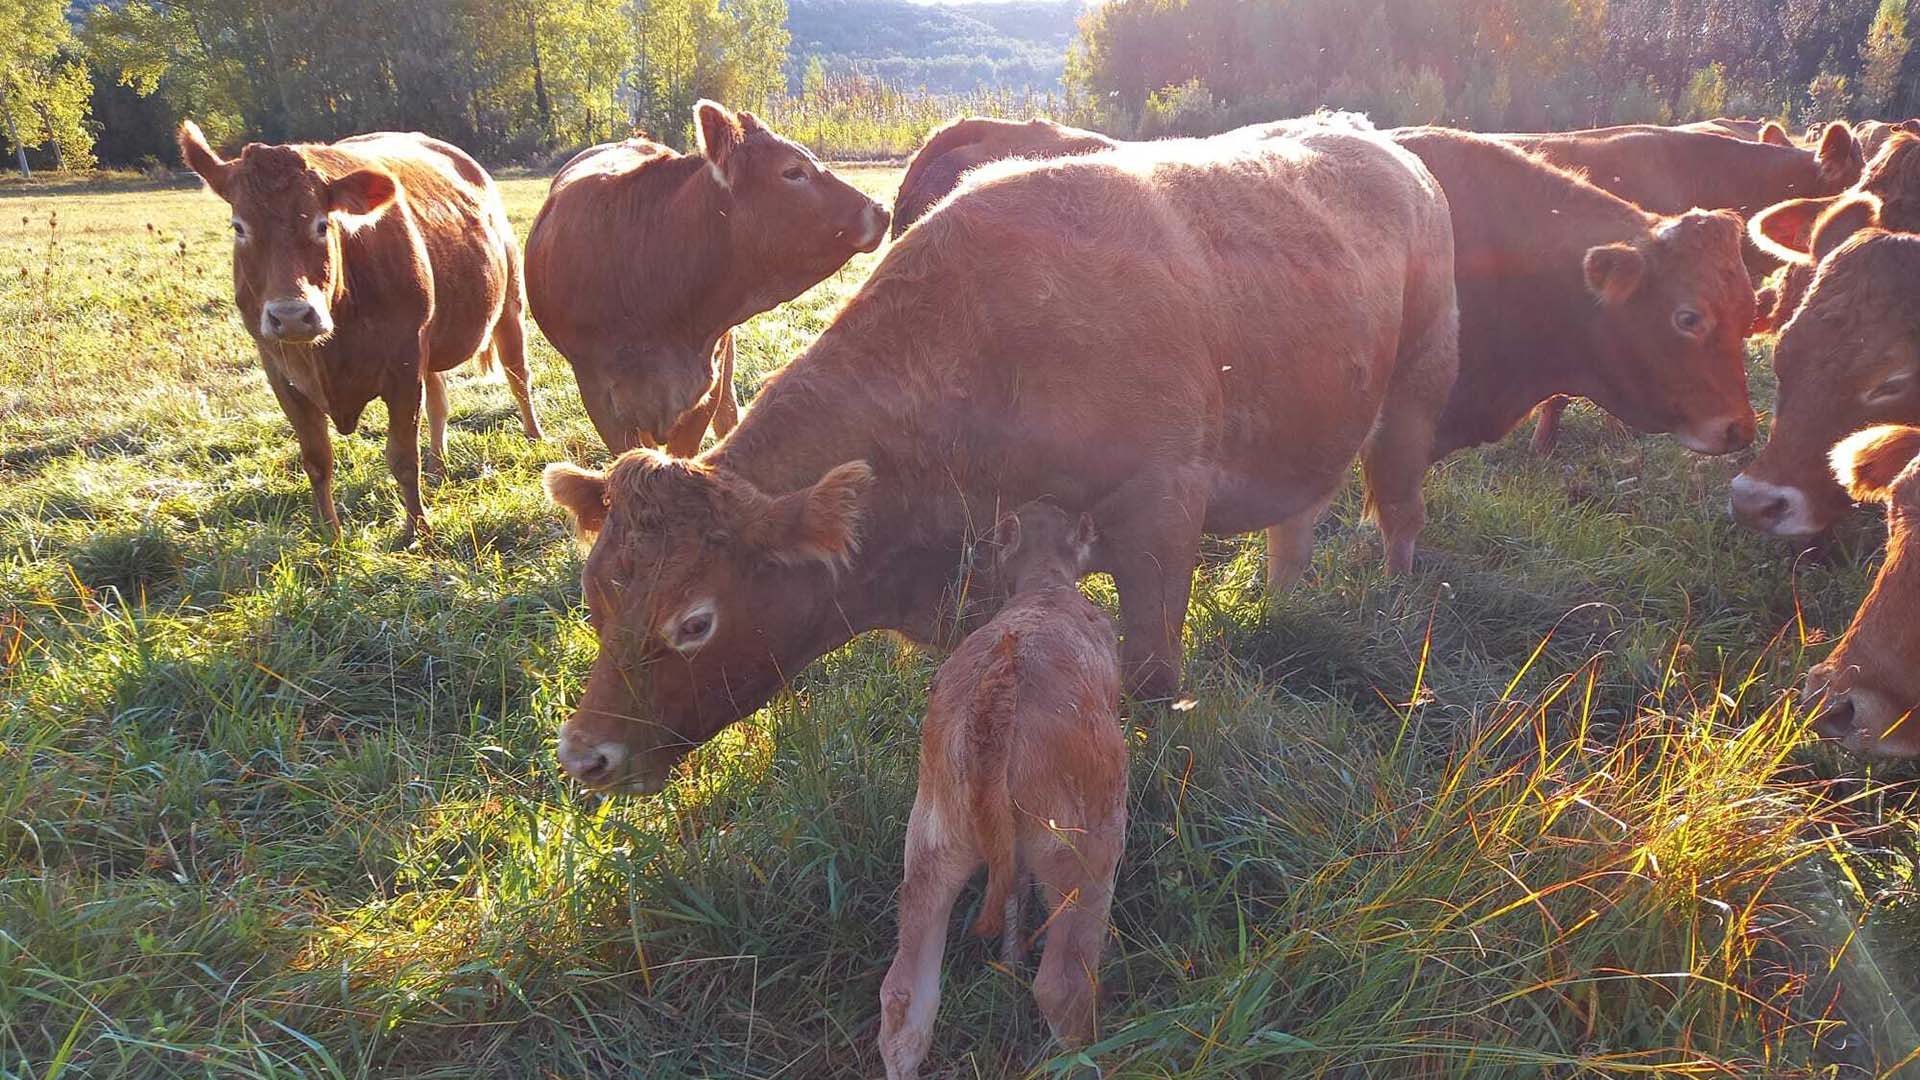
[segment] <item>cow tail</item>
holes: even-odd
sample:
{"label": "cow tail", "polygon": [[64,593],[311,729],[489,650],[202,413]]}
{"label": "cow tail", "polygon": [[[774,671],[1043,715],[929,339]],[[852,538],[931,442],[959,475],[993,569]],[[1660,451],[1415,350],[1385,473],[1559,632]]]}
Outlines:
{"label": "cow tail", "polygon": [[1018,633],[1008,631],[995,646],[975,696],[969,731],[973,747],[973,766],[969,774],[969,812],[977,845],[987,865],[987,883],[981,910],[970,932],[989,939],[1003,933],[1008,898],[1018,882],[1012,802],[1008,791],[1008,769],[1017,702],[1018,667],[1016,656]]}

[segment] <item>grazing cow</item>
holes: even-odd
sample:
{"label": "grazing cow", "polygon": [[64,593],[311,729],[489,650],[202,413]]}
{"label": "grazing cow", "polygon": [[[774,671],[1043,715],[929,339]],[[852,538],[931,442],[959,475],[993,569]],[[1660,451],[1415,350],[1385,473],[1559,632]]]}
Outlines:
{"label": "grazing cow", "polygon": [[1775,345],[1773,360],[1777,388],[1772,431],[1760,453],[1731,483],[1731,508],[1738,519],[1751,527],[1780,536],[1809,536],[1825,530],[1846,513],[1852,501],[1824,468],[1825,451],[1846,435],[1874,423],[1920,423],[1920,308],[1914,304],[1914,283],[1920,276],[1920,190],[1920,137],[1901,133],[1883,148],[1860,191],[1841,199],[1788,203],[1755,220],[1753,231],[1783,252],[1819,265],[1791,267],[1782,304],[1793,303],[1791,290],[1804,281],[1805,292]]}
{"label": "grazing cow", "polygon": [[1914,605],[1920,604],[1920,427],[1887,425],[1867,429],[1843,441],[1831,454],[1835,474],[1857,500],[1886,505],[1889,531],[1886,560],[1855,617],[1827,660],[1808,671],[1807,692],[1822,708],[1814,721],[1815,730],[1860,754],[1888,757],[1920,757],[1920,620],[1914,619]]}
{"label": "grazing cow", "polygon": [[1065,126],[1038,116],[1024,123],[983,117],[956,119],[932,133],[911,158],[894,203],[892,232],[895,239],[957,186],[963,173],[983,163],[1011,158],[1044,159],[1070,156],[1112,148],[1119,144],[1102,134]]}
{"label": "grazing cow", "polygon": [[1687,448],[1705,454],[1726,454],[1748,445],[1756,429],[1746,385],[1743,337],[1753,318],[1753,296],[1740,259],[1741,222],[1731,213],[1697,211],[1666,219],[1649,214],[1566,171],[1491,138],[1441,128],[1407,128],[1390,133],[1394,140],[1420,157],[1448,194],[1454,229],[1460,310],[1460,372],[1436,437],[1435,458],[1465,447],[1500,440],[1542,401],[1556,394],[1583,395],[1642,432],[1671,432]]}
{"label": "grazing cow", "polygon": [[1096,1030],[1097,975],[1126,828],[1127,748],[1119,723],[1120,680],[1112,622],[1076,585],[1093,554],[1094,524],[1082,513],[1078,523],[1056,507],[1033,502],[1003,520],[995,534],[1000,575],[1011,596],[995,619],[968,637],[941,667],[930,691],[922,738],[918,788],[907,831],[904,880],[900,891],[898,949],[882,984],[879,1047],[889,1080],[914,1078],[931,1042],[949,917],[962,886],[985,864],[986,891],[972,931],[980,937],[1004,934],[1004,960],[1014,964],[1025,954],[1024,896],[1029,879],[1041,889],[1047,940],[1032,991],[1055,1037],[1070,1047],[1091,1042]]}
{"label": "grazing cow", "polygon": [[1865,160],[1872,161],[1892,136],[1898,132],[1920,135],[1920,118],[1901,121],[1870,120],[1854,125],[1854,130]]}
{"label": "grazing cow", "polygon": [[1423,519],[1420,482],[1457,359],[1452,245],[1444,195],[1416,158],[1372,133],[1325,128],[1284,133],[1252,128],[1209,139],[1137,144],[1094,156],[977,169],[950,200],[907,232],[815,343],[766,385],[737,429],[691,462],[631,451],[604,473],[556,463],[545,487],[592,543],[583,589],[603,646],[581,700],[558,737],[562,767],[590,787],[654,791],[686,751],[761,705],[807,663],[864,630],[886,628],[934,642],[951,628],[950,589],[964,566],[971,524],[1043,495],[1094,518],[1100,534],[1093,567],[1111,573],[1119,590],[1129,684],[1145,699],[1172,695],[1181,672],[1181,634],[1202,532],[1238,534],[1319,510],[1360,455],[1393,566],[1404,567]]}
{"label": "grazing cow", "polygon": [[460,149],[416,133],[374,133],[329,144],[247,145],[233,161],[220,158],[190,120],[177,135],[184,161],[233,208],[235,302],[259,353],[269,384],[295,431],[318,519],[335,532],[340,528],[333,497],[334,460],[327,419],[343,434],[353,433],[367,404],[380,397],[388,410],[387,462],[399,485],[407,517],[403,542],[427,524],[421,500],[418,431],[423,394],[429,422],[429,472],[442,468],[447,407],[444,373],[475,357],[504,367],[529,440],[541,437],[530,396],[521,314],[524,303],[519,250],[496,188],[488,174]]}
{"label": "grazing cow", "polygon": [[809,152],[766,127],[753,116],[702,100],[696,109],[700,154],[687,156],[640,138],[592,147],[573,158],[556,176],[527,240],[528,292],[533,318],[575,372],[587,413],[609,450],[661,445],[679,457],[696,452],[710,425],[723,435],[737,419],[732,373],[732,327],[797,296],[839,269],[854,253],[874,251],[886,235],[887,211],[821,165]]}

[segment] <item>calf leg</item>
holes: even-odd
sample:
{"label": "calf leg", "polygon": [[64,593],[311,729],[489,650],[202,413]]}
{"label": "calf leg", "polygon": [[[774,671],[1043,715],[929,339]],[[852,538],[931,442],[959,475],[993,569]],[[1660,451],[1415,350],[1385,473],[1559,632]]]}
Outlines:
{"label": "calf leg", "polygon": [[444,373],[429,371],[423,378],[424,396],[429,432],[429,449],[425,464],[425,472],[437,478],[445,474],[445,430],[449,410]]}
{"label": "calf leg", "polygon": [[1086,1044],[1095,1038],[1099,962],[1107,938],[1115,872],[1124,842],[1124,806],[1118,824],[1107,823],[1078,836],[1074,847],[1059,847],[1036,861],[1035,872],[1048,908],[1047,939],[1033,985],[1033,996],[1055,1037],[1069,1048]]}
{"label": "calf leg", "polygon": [[1286,519],[1266,531],[1268,560],[1267,569],[1267,585],[1270,598],[1276,597],[1301,579],[1310,563],[1313,549],[1315,527],[1335,497],[1331,494],[1311,508]]}
{"label": "calf leg", "polygon": [[1102,565],[1112,573],[1120,599],[1123,626],[1122,661],[1130,692],[1139,700],[1169,699],[1178,691],[1183,661],[1181,639],[1205,516],[1208,480],[1177,469],[1129,480],[1101,503],[1094,514],[1101,530]]}
{"label": "calf leg", "polygon": [[302,467],[310,482],[315,517],[331,535],[339,535],[340,525],[333,496],[334,476],[334,454],[324,412],[272,369],[267,367],[268,381],[295,433],[300,450]]}
{"label": "calf leg", "polygon": [[879,1047],[889,1080],[904,1080],[915,1077],[931,1043],[933,1022],[940,996],[941,965],[950,914],[959,892],[981,861],[970,851],[938,832],[939,825],[930,825],[921,801],[917,800],[908,827],[905,876],[900,895],[898,949],[882,984]]}
{"label": "calf leg", "polygon": [[522,315],[523,301],[518,297],[518,288],[510,288],[501,317],[494,328],[493,343],[496,357],[507,378],[510,390],[518,408],[525,435],[529,441],[538,441],[542,434],[531,397],[529,368],[526,355],[524,325]]}
{"label": "calf leg", "polygon": [[401,538],[402,545],[411,543],[419,531],[427,527],[420,491],[419,418],[423,389],[421,382],[416,380],[411,385],[411,393],[397,389],[385,397],[389,418],[389,428],[386,445],[386,460],[399,488],[407,519]]}

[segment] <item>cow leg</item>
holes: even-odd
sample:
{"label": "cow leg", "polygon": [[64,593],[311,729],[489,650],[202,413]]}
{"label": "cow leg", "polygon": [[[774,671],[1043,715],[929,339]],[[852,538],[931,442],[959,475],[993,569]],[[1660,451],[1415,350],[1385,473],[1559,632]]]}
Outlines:
{"label": "cow leg", "polygon": [[1311,561],[1315,527],[1332,502],[1337,491],[1310,508],[1286,519],[1266,531],[1267,556],[1267,586],[1270,599],[1275,598],[1302,578]]}
{"label": "cow leg", "polygon": [[1537,421],[1531,445],[1533,452],[1544,456],[1551,453],[1557,444],[1562,416],[1572,399],[1565,395],[1554,395],[1536,409]]}
{"label": "cow leg", "polygon": [[940,833],[938,821],[926,812],[923,800],[917,799],[907,830],[905,879],[900,894],[898,949],[884,979],[881,992],[881,1027],[878,1044],[889,1080],[903,1080],[914,1077],[931,1044],[933,1024],[939,1001],[941,969],[949,918],[959,892],[979,864],[977,856]]}
{"label": "cow leg", "polygon": [[531,397],[529,364],[527,360],[522,309],[523,303],[516,288],[509,288],[502,314],[493,330],[493,345],[495,356],[506,376],[523,424],[523,431],[529,441],[539,441],[542,434]]}
{"label": "cow leg", "polygon": [[739,408],[734,384],[735,358],[734,330],[729,329],[722,336],[717,347],[717,384],[715,390],[716,405],[712,421],[712,427],[716,437],[723,438],[737,425],[739,418]]}
{"label": "cow leg", "polygon": [[1046,941],[1033,985],[1034,997],[1055,1038],[1068,1047],[1082,1046],[1095,1038],[1099,962],[1106,942],[1115,871],[1124,845],[1125,817],[1123,806],[1117,823],[1106,822],[1073,837],[1073,846],[1058,847],[1035,860],[1035,874],[1047,906]]}
{"label": "cow leg", "polygon": [[400,541],[403,546],[412,543],[418,533],[427,527],[420,491],[419,420],[423,390],[422,383],[417,380],[411,383],[411,393],[397,389],[385,397],[389,418],[389,427],[386,446],[386,460],[399,488],[407,519]]}
{"label": "cow leg", "polygon": [[424,398],[429,430],[429,450],[425,461],[424,472],[437,479],[443,477],[445,472],[445,431],[449,410],[445,377],[443,373],[429,371],[423,378]]}
{"label": "cow leg", "polygon": [[310,482],[315,517],[332,536],[339,536],[340,524],[333,496],[334,476],[334,454],[325,413],[271,368],[267,367],[268,381],[295,433],[300,450],[302,467]]}
{"label": "cow leg", "polygon": [[1178,691],[1183,663],[1181,635],[1188,606],[1206,510],[1208,482],[1177,469],[1137,478],[1119,487],[1101,503],[1094,516],[1101,529],[1102,565],[1111,571],[1120,599],[1123,629],[1122,658],[1129,691],[1139,700],[1169,699]]}

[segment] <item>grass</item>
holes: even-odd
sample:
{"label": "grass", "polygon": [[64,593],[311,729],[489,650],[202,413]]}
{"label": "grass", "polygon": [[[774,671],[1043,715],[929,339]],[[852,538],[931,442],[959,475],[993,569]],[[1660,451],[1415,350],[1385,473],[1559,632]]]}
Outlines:
{"label": "grass", "polygon": [[[448,477],[427,492],[438,537],[418,550],[393,550],[399,520],[376,408],[360,436],[339,439],[344,538],[328,544],[312,527],[295,449],[229,303],[225,214],[199,191],[129,182],[97,189],[10,185],[0,191],[0,1067],[6,1077],[869,1076],[925,688],[936,660],[874,636],[827,656],[775,703],[698,755],[699,770],[656,801],[598,801],[562,782],[549,743],[595,652],[579,605],[578,556],[536,482],[549,459],[601,460],[565,365],[536,334],[534,364],[548,441],[522,441],[503,384],[456,379]],[[1210,539],[1189,623],[1191,711],[1133,715],[1132,823],[1105,971],[1102,1043],[1056,1057],[1017,971],[1005,970],[956,933],[932,1066],[943,1076],[1331,1077],[1872,1076],[1895,1068],[1920,945],[1906,772],[1878,772],[1810,745],[1786,691],[1847,621],[1877,561],[1882,525],[1863,513],[1824,559],[1805,559],[1728,521],[1722,495],[1737,462],[1690,457],[1666,439],[1632,440],[1579,409],[1551,460],[1511,443],[1451,460],[1429,480],[1432,516],[1418,573],[1389,580],[1351,492],[1322,531],[1310,584],[1266,607],[1251,539]],[[747,325],[740,344],[743,391],[802,349],[874,262],[865,256],[805,297]],[[516,176],[504,190],[523,230],[545,182]],[[852,170],[868,191],[890,192],[897,172]]]}

